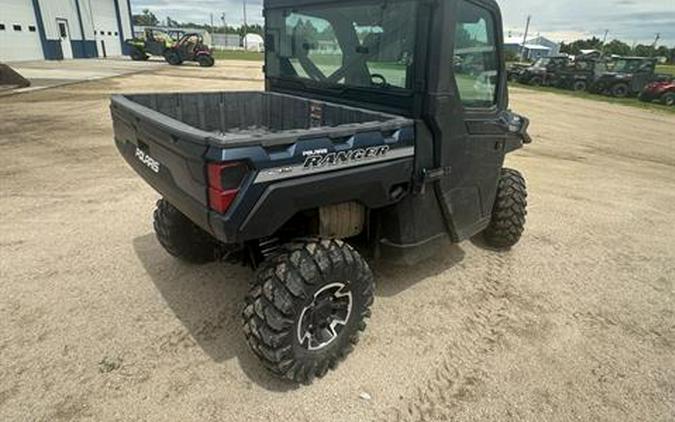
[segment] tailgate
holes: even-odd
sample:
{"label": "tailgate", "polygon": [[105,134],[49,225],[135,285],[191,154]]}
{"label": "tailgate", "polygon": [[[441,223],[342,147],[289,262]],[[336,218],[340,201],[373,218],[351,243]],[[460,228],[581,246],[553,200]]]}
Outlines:
{"label": "tailgate", "polygon": [[[138,110],[134,103],[121,96],[113,96],[111,106],[115,144],[121,154],[130,166],[148,183],[165,198],[193,221],[205,230],[210,231],[208,220],[206,177],[203,158],[207,149],[205,142],[199,143],[197,138],[190,132],[189,128],[176,128],[176,121],[169,126],[165,116],[150,110]],[[154,114],[148,117],[147,113]]]}

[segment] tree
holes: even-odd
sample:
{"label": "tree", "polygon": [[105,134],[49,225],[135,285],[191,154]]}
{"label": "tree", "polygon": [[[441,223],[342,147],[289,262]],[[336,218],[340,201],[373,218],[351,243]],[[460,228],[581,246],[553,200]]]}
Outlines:
{"label": "tree", "polygon": [[633,53],[634,55],[642,57],[652,57],[656,55],[656,49],[651,45],[646,45],[640,44],[634,47]]}
{"label": "tree", "polygon": [[601,50],[603,45],[602,40],[596,37],[584,40],[578,40],[568,44],[562,42],[560,52],[572,55],[579,55],[582,50]]}
{"label": "tree", "polygon": [[608,55],[615,55],[626,56],[631,54],[631,47],[627,44],[619,40],[615,39],[610,42],[606,44],[603,49],[604,53]]}
{"label": "tree", "polygon": [[159,19],[148,9],[143,9],[142,14],[138,15],[132,15],[133,25],[146,26],[157,26],[159,23]]}

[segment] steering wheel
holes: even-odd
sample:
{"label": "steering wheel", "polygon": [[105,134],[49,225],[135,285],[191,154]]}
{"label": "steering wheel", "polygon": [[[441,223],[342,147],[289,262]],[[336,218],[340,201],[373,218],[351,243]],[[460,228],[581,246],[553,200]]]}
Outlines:
{"label": "steering wheel", "polygon": [[[385,77],[381,74],[371,74],[370,76],[373,84],[378,85],[384,87],[388,86],[388,83]],[[381,82],[376,82],[375,80],[379,80]]]}

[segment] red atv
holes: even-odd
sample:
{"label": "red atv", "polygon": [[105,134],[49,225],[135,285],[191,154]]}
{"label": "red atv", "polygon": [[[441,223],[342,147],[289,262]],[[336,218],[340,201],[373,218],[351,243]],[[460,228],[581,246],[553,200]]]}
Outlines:
{"label": "red atv", "polygon": [[658,101],[665,105],[670,106],[675,105],[675,79],[671,79],[670,81],[660,81],[651,83],[645,86],[639,97],[641,101],[649,102]]}
{"label": "red atv", "polygon": [[172,65],[179,65],[186,61],[197,61],[201,67],[210,67],[214,65],[215,61],[211,53],[211,49],[205,44],[201,35],[196,33],[188,33],[184,35],[172,46],[164,53],[165,58],[168,63]]}

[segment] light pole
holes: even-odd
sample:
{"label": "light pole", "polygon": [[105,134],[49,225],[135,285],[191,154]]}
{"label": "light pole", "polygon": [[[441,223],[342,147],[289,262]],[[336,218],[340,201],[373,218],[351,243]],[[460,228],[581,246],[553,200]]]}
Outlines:
{"label": "light pole", "polygon": [[247,50],[247,37],[246,39],[247,31],[247,21],[246,4],[246,0],[243,0],[243,24],[244,28],[243,33],[243,45],[246,52]]}

